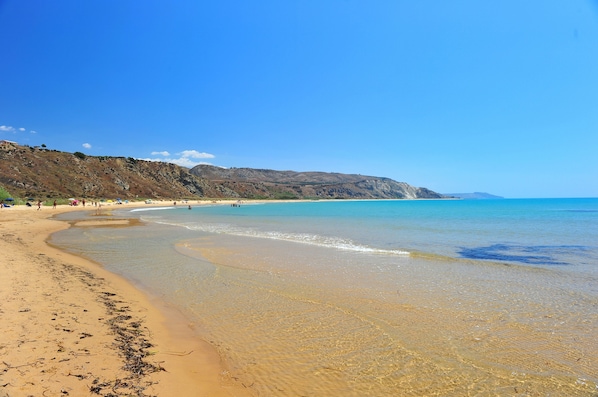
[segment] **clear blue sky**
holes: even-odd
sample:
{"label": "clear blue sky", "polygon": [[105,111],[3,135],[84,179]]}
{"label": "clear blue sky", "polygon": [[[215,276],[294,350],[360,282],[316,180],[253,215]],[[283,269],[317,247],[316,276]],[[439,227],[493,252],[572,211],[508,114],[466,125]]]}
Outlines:
{"label": "clear blue sky", "polygon": [[168,160],[189,166],[204,162],[220,166],[353,173],[388,177],[444,193],[484,191],[508,197],[598,197],[598,0],[427,0],[258,0],[254,1],[0,0],[0,138],[69,152]]}

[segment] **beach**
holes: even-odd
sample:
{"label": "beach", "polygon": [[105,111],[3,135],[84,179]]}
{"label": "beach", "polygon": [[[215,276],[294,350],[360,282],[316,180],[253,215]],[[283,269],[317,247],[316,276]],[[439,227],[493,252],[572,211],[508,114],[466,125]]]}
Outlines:
{"label": "beach", "polygon": [[[245,396],[243,389],[221,383],[221,374],[225,370],[216,351],[208,344],[197,337],[183,316],[142,292],[125,280],[103,269],[100,265],[52,247],[45,242],[50,234],[69,227],[68,223],[51,219],[54,215],[70,211],[97,211],[96,207],[43,207],[39,211],[34,207],[18,206],[0,210],[0,388],[0,396],[114,395],[161,396]],[[114,227],[122,226],[122,221],[116,221]]]}
{"label": "beach", "polygon": [[75,207],[10,208],[0,211],[0,319],[0,397],[19,395],[262,396],[456,396],[527,395],[586,396],[595,395],[598,366],[594,337],[598,321],[596,310],[596,208],[596,200],[478,201],[402,201],[247,203],[234,207],[228,202],[199,202],[174,206],[173,202]]}

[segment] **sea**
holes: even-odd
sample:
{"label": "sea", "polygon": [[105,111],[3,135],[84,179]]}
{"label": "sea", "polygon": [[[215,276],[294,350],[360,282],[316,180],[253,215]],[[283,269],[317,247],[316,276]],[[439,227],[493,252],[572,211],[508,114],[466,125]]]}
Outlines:
{"label": "sea", "polygon": [[[93,260],[185,314],[198,337],[210,342],[219,353],[226,369],[221,374],[223,384],[241,387],[256,396],[598,396],[598,198],[578,199],[307,201],[276,203],[182,204],[133,208],[117,204],[95,212],[72,212],[58,216],[74,226],[51,236],[51,244]],[[131,226],[84,226],[89,219],[132,219]]]}

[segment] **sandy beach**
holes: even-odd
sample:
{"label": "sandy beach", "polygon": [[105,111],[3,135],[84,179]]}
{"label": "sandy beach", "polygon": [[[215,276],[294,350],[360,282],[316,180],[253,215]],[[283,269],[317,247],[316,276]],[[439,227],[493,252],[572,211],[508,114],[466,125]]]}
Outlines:
{"label": "sandy beach", "polygon": [[[105,270],[97,264],[49,246],[45,241],[51,233],[70,227],[68,223],[51,219],[53,215],[67,211],[96,211],[95,207],[43,207],[39,212],[36,207],[17,206],[0,210],[0,397],[10,396],[107,395],[165,396],[248,396],[244,390],[223,383],[221,376],[226,369],[212,346],[198,338],[183,317],[157,300],[147,296],[125,280]],[[115,221],[115,226],[123,227],[122,221]],[[93,227],[96,223],[90,220],[86,226]]]}

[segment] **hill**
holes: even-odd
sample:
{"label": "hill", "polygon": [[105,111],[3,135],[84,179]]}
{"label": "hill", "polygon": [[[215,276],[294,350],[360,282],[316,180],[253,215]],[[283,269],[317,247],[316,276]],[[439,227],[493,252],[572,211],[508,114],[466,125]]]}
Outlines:
{"label": "hill", "polygon": [[221,197],[234,196],[234,192],[221,191],[221,188],[189,173],[187,169],[173,164],[137,160],[133,158],[100,156],[87,156],[80,152],[72,153],[14,145],[10,146],[0,146],[0,185],[16,197],[51,198],[63,197],[114,198],[130,199],[139,198],[207,197]]}
{"label": "hill", "polygon": [[0,185],[13,195],[20,198],[31,197],[40,199],[73,197],[138,199],[153,198],[238,198],[286,199],[299,198],[438,198],[442,196],[425,188],[415,188],[407,184],[386,178],[316,172],[303,173],[288,171],[258,170],[243,168],[224,169],[212,166],[197,166],[190,170],[170,163],[144,161],[129,157],[89,156],[79,152],[71,153],[36,147],[21,146],[13,143],[0,142]]}
{"label": "hill", "polygon": [[425,188],[417,188],[403,182],[398,182],[388,178],[350,174],[314,172],[279,171],[263,169],[237,168],[224,168],[207,165],[198,165],[190,170],[191,173],[200,177],[222,185],[226,188],[239,192],[243,197],[262,198],[307,198],[330,199],[344,198],[363,199],[405,199],[428,198],[440,198],[444,196]]}

